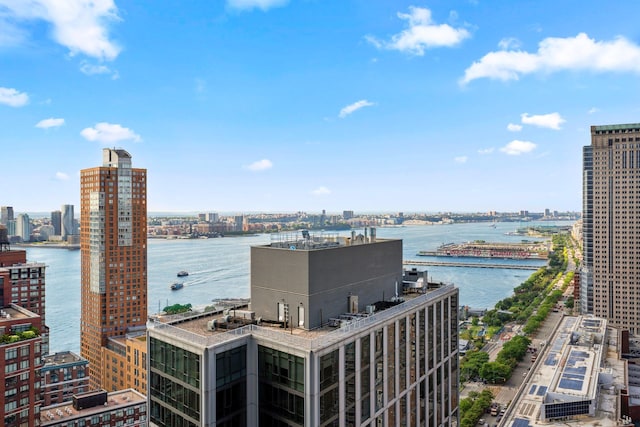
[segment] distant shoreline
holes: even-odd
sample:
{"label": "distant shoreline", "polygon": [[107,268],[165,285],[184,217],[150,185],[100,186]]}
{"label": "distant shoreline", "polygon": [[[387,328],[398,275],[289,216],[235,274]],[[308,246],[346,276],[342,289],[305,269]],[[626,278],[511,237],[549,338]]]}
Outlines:
{"label": "distant shoreline", "polygon": [[80,250],[80,244],[55,243],[38,242],[36,243],[12,243],[11,246],[19,247],[38,248],[66,249],[69,250]]}

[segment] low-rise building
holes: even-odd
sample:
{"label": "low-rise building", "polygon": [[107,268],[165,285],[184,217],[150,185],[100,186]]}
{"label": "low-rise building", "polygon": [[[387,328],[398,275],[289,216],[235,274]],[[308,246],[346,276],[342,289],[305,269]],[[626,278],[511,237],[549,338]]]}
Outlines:
{"label": "low-rise building", "polygon": [[532,370],[509,406],[505,419],[501,425],[519,427],[544,426],[559,422],[570,422],[582,426],[629,426],[630,420],[620,404],[627,393],[627,362],[620,358],[620,349],[618,345],[618,331],[609,327],[606,319],[584,316],[576,317],[568,316],[563,318],[557,329],[538,356]]}
{"label": "low-rise building", "polygon": [[40,427],[65,427],[72,426],[77,427],[114,426],[125,426],[140,427],[147,426],[147,404],[145,396],[131,389],[127,389],[109,393],[104,390],[95,391],[74,395],[71,402],[64,403],[43,407],[40,413],[39,422]]}
{"label": "low-rise building", "polygon": [[43,393],[43,406],[48,406],[64,402],[71,401],[74,395],[83,393],[89,391],[88,361],[74,353],[69,351],[65,351],[49,355],[43,356],[43,366],[41,370]]}
{"label": "low-rise building", "polygon": [[146,330],[141,332],[133,333],[120,337],[109,338],[107,346],[102,348],[102,356],[101,360],[102,364],[103,379],[103,388],[108,391],[113,391],[130,388],[135,390],[140,393],[146,395],[147,391],[147,347]]}

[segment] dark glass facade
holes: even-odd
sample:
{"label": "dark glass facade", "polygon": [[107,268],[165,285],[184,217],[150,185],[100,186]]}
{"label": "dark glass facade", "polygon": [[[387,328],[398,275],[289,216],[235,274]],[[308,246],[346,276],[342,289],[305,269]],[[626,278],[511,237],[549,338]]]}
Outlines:
{"label": "dark glass facade", "polygon": [[201,357],[184,349],[156,339],[151,337],[149,342],[150,350],[150,360],[149,385],[151,393],[150,406],[150,420],[159,426],[174,427],[195,427],[199,421],[201,413],[200,402],[200,371]]}
{"label": "dark glass facade", "polygon": [[246,409],[247,405],[246,364],[246,346],[241,346],[216,355],[216,426],[225,427],[245,426],[247,423],[247,418]]}
{"label": "dark glass facade", "polygon": [[262,346],[258,346],[259,400],[260,404],[259,415],[260,426],[304,426],[304,358]]}
{"label": "dark glass facade", "polygon": [[320,358],[320,420],[321,426],[339,426],[339,365],[339,350],[334,350]]}

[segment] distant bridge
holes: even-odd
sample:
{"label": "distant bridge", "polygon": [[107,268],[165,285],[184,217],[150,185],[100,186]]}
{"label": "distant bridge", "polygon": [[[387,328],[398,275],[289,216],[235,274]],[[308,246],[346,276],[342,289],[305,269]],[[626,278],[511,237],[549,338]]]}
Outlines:
{"label": "distant bridge", "polygon": [[502,264],[480,263],[447,262],[445,261],[432,261],[404,260],[402,265],[427,266],[456,267],[477,268],[511,269],[532,270],[537,270],[545,266],[540,266],[517,264]]}

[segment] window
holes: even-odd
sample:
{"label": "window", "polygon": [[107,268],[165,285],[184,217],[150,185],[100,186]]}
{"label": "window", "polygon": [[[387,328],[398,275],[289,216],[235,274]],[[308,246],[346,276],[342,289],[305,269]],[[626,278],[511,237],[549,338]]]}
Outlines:
{"label": "window", "polygon": [[13,359],[17,357],[17,349],[15,348],[10,348],[12,349],[7,349],[5,352],[5,360],[9,360]]}

